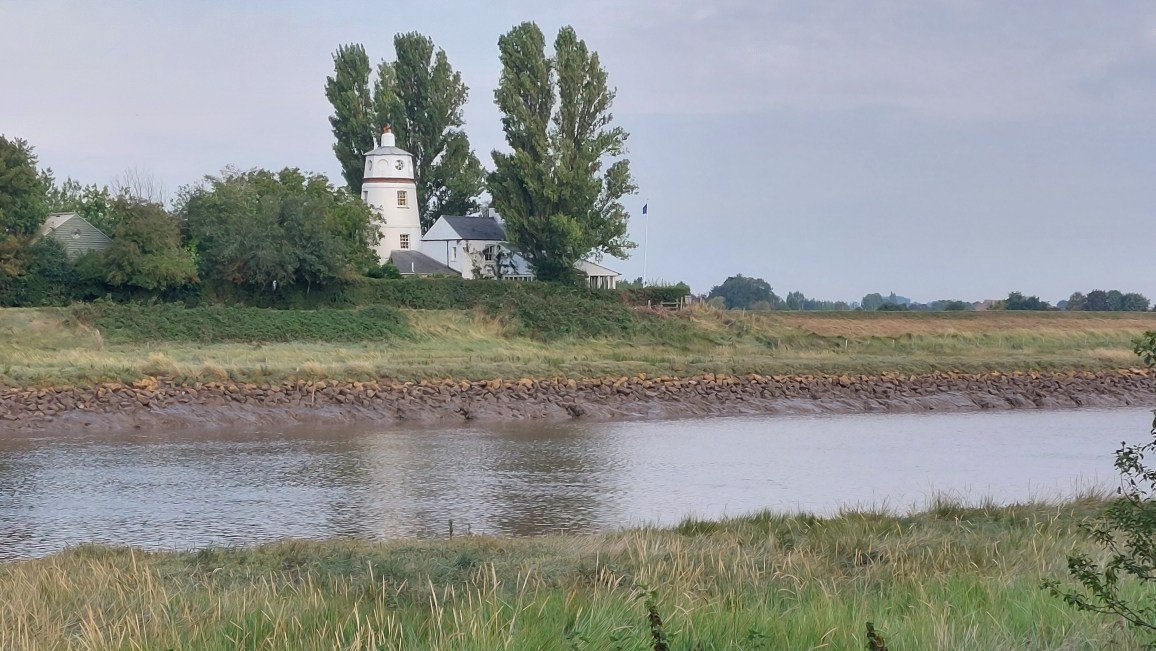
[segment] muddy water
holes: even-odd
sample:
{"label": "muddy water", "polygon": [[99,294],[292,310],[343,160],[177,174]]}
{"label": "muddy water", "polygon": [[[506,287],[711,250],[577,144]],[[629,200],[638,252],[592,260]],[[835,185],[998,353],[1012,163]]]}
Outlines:
{"label": "muddy water", "polygon": [[86,542],[182,549],[216,545],[243,545],[284,538],[445,536],[451,519],[457,532],[527,535],[558,531],[593,532],[646,522],[669,524],[688,514],[711,517],[766,508],[831,513],[846,505],[886,505],[899,509],[924,503],[935,490],[1008,501],[1073,492],[1080,485],[1113,481],[1112,453],[1122,440],[1145,441],[1153,417],[1147,409],[689,419],[676,421],[494,426],[449,429],[341,428],[284,431],[136,432],[129,434],[8,436],[0,439],[0,559],[36,556]]}

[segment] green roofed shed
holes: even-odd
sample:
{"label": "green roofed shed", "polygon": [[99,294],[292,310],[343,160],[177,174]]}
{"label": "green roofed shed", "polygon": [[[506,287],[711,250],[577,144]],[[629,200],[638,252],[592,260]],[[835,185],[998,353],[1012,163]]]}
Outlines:
{"label": "green roofed shed", "polygon": [[55,213],[49,216],[39,231],[40,237],[52,237],[62,244],[70,257],[77,257],[90,251],[103,251],[111,245],[112,239],[75,212],[68,213]]}

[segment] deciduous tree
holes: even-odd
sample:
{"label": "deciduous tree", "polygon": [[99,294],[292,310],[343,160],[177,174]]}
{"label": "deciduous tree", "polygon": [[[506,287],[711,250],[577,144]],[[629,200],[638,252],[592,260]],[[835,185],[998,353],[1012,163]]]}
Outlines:
{"label": "deciduous tree", "polygon": [[377,265],[371,249],[379,233],[372,225],[369,209],[343,189],[335,189],[324,176],[304,174],[296,169],[285,169],[277,174],[262,169],[247,172],[227,171],[219,177],[208,177],[201,186],[185,191],[181,211],[187,224],[191,244],[198,253],[201,275],[256,289],[267,289],[297,285],[305,287],[329,284],[354,273],[367,273],[369,264]]}
{"label": "deciduous tree", "polygon": [[115,287],[128,286],[147,290],[160,291],[198,282],[195,263],[191,252],[182,246],[178,221],[159,204],[120,197],[113,202],[111,212],[116,225],[112,235],[112,244],[103,254],[102,267],[105,282]]}
{"label": "deciduous tree", "polygon": [[37,158],[32,147],[22,139],[8,139],[0,134],[0,237],[13,236],[20,238],[35,234],[49,214],[46,196],[48,188],[46,179],[37,168]]}
{"label": "deciduous tree", "polygon": [[756,303],[765,302],[772,306],[779,304],[781,300],[766,281],[760,278],[750,278],[740,274],[727,278],[721,285],[713,287],[708,295],[708,299],[720,297],[726,301],[726,306],[731,309],[751,309]]}
{"label": "deciduous tree", "polygon": [[[607,75],[596,52],[590,52],[571,27],[563,27],[555,38],[552,57],[546,54],[544,34],[534,23],[525,22],[498,39],[503,70],[495,95],[510,153],[492,152],[496,168],[487,179],[496,210],[504,216],[509,242],[522,253],[540,279],[575,283],[579,276],[573,264],[586,255],[624,257],[635,245],[626,238],[628,214],[619,200],[636,189],[627,160],[623,159],[627,134],[621,127],[612,127],[610,108],[616,93],[607,86]],[[604,168],[604,161],[618,158],[615,162]]]}

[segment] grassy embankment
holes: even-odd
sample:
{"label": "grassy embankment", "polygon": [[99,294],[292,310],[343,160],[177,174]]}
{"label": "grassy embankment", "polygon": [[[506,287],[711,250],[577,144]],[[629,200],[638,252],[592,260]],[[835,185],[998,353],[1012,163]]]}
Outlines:
{"label": "grassy embankment", "polygon": [[0,383],[15,385],[90,384],[114,380],[128,381],[149,374],[196,380],[275,381],[288,378],[353,380],[386,377],[404,380],[435,378],[601,377],[645,373],[652,375],[687,375],[707,372],[737,374],[928,372],[937,370],[992,371],[1124,368],[1136,365],[1131,341],[1144,331],[1156,329],[1156,313],[1031,313],[1027,312],[933,313],[748,313],[698,309],[667,316],[635,315],[628,325],[615,324],[608,336],[537,336],[515,317],[497,315],[483,310],[415,310],[373,306],[362,311],[277,312],[251,309],[241,319],[233,313],[216,317],[219,325],[145,310],[86,320],[83,313],[67,309],[0,309]]}
{"label": "grassy embankment", "polygon": [[673,530],[638,529],[599,536],[552,536],[528,539],[458,538],[448,541],[281,543],[254,548],[157,553],[95,547],[73,549],[46,558],[0,565],[0,648],[53,649],[430,649],[649,649],[652,645],[643,594],[653,590],[673,649],[864,649],[864,623],[873,621],[893,650],[1139,649],[1133,635],[1111,619],[1075,612],[1039,588],[1041,578],[1065,576],[1065,555],[1089,544],[1077,524],[1103,507],[1096,497],[1065,504],[967,508],[948,502],[935,503],[927,512],[906,516],[851,512],[829,519],[764,514],[718,522],[688,521]]}

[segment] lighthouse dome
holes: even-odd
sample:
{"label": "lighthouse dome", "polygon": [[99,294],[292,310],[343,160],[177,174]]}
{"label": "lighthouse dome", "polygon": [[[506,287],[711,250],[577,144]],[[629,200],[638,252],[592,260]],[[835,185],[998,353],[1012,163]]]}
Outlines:
{"label": "lighthouse dome", "polygon": [[366,161],[364,174],[365,182],[372,182],[377,179],[398,179],[413,179],[413,169],[412,154],[396,146],[396,137],[387,126],[380,137],[379,146],[365,154]]}

